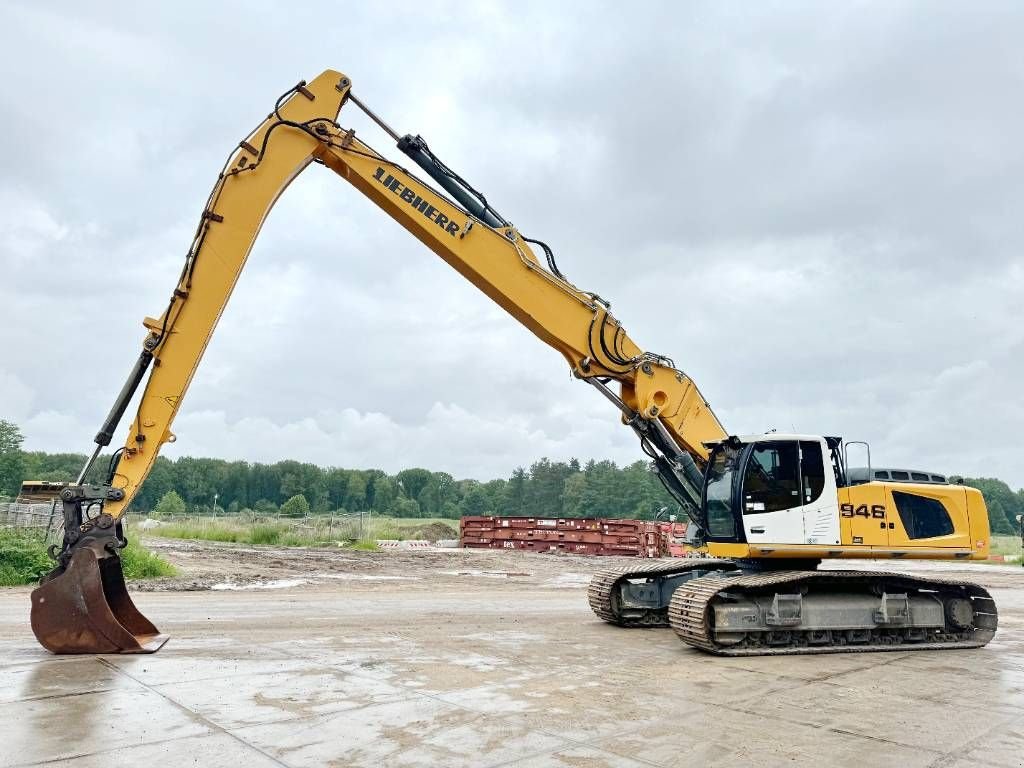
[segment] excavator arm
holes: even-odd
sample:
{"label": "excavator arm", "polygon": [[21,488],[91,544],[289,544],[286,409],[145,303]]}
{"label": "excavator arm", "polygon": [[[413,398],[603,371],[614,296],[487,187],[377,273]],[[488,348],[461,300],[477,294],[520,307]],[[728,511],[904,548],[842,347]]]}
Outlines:
{"label": "excavator arm", "polygon": [[[268,118],[231,153],[207,201],[183,269],[163,314],[143,320],[148,333],[125,385],[95,439],[96,448],[74,484],[60,491],[65,513],[65,536],[55,569],[33,595],[33,627],[41,643],[55,652],[152,651],[165,639],[136,610],[125,592],[117,552],[123,545],[122,518],[165,443],[174,441],[172,422],[268,212],[293,179],[312,162],[322,164],[344,178],[542,340],[562,354],[575,376],[594,386],[619,409],[623,421],[635,431],[670,492],[699,524],[701,473],[709,452],[704,444],[726,438],[726,433],[694,383],[667,358],[644,350],[627,335],[600,295],[578,289],[561,274],[547,245],[527,238],[493,209],[484,197],[438,159],[420,137],[400,137],[351,93],[351,80],[339,72],[327,71],[308,84],[303,82],[283,95]],[[346,103],[364,110],[442,191],[382,155],[336,121]],[[144,381],[144,388],[124,446],[113,455],[105,484],[87,485],[84,480]],[[539,260],[530,243],[542,248],[546,261]]]}

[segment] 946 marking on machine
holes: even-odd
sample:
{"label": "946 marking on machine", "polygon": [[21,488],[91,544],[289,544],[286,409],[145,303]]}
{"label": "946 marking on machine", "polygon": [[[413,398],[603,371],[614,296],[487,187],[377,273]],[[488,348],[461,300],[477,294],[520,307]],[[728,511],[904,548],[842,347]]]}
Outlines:
{"label": "946 marking on machine", "polygon": [[861,504],[855,507],[853,504],[848,503],[840,504],[840,515],[843,517],[858,517],[884,519],[886,516],[886,507],[883,505],[871,505]]}

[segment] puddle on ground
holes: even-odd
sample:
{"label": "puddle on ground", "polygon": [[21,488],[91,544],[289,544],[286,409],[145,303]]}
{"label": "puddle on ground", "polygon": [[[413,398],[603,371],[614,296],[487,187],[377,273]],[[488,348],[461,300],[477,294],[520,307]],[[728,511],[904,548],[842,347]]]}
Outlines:
{"label": "puddle on ground", "polygon": [[441,575],[456,576],[462,576],[488,578],[498,578],[502,579],[512,577],[522,577],[531,576],[532,574],[527,572],[491,571],[487,570],[467,569],[468,570],[446,571],[438,571],[437,573]]}
{"label": "puddle on ground", "polygon": [[230,590],[234,591],[249,590],[284,589],[304,585],[310,582],[305,579],[278,579],[280,580],[260,581],[247,584],[221,583],[212,585],[209,589],[219,591]]}
{"label": "puddle on ground", "polygon": [[545,588],[580,588],[588,586],[591,580],[590,574],[576,573],[561,573],[555,577],[544,582],[541,586]]}
{"label": "puddle on ground", "polygon": [[312,574],[310,578],[325,579],[350,580],[381,581],[410,580],[421,580],[421,577],[409,576],[387,575],[364,574],[342,573],[319,573],[317,574]]}

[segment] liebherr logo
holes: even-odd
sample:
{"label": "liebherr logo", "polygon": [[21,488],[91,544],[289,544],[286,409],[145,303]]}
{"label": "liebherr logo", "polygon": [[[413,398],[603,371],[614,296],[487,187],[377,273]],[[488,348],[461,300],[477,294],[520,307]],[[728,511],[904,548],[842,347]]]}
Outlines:
{"label": "liebherr logo", "polygon": [[425,218],[434,223],[451,236],[456,237],[460,229],[459,225],[452,221],[444,214],[418,195],[411,189],[403,185],[391,174],[386,174],[385,170],[378,167],[374,174],[374,178],[402,200],[421,213]]}

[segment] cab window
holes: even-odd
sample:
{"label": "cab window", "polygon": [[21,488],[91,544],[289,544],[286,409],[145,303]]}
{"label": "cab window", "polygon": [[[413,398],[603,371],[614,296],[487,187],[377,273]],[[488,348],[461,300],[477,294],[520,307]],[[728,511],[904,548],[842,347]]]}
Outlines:
{"label": "cab window", "polygon": [[752,449],[745,473],[743,487],[743,514],[757,514],[778,511],[800,506],[799,450],[797,442],[787,441],[757,443]]}
{"label": "cab window", "polygon": [[732,492],[733,482],[739,457],[738,451],[726,445],[716,450],[711,462],[705,486],[705,498],[708,532],[711,537],[722,539],[733,539],[736,533],[732,502]]}
{"label": "cab window", "polygon": [[892,495],[902,522],[909,539],[928,538],[953,534],[954,528],[951,519],[943,504],[938,500],[909,493],[893,491]]}
{"label": "cab window", "polygon": [[821,443],[801,440],[800,444],[800,470],[802,483],[803,503],[809,504],[819,499],[823,491],[825,482],[825,471]]}

